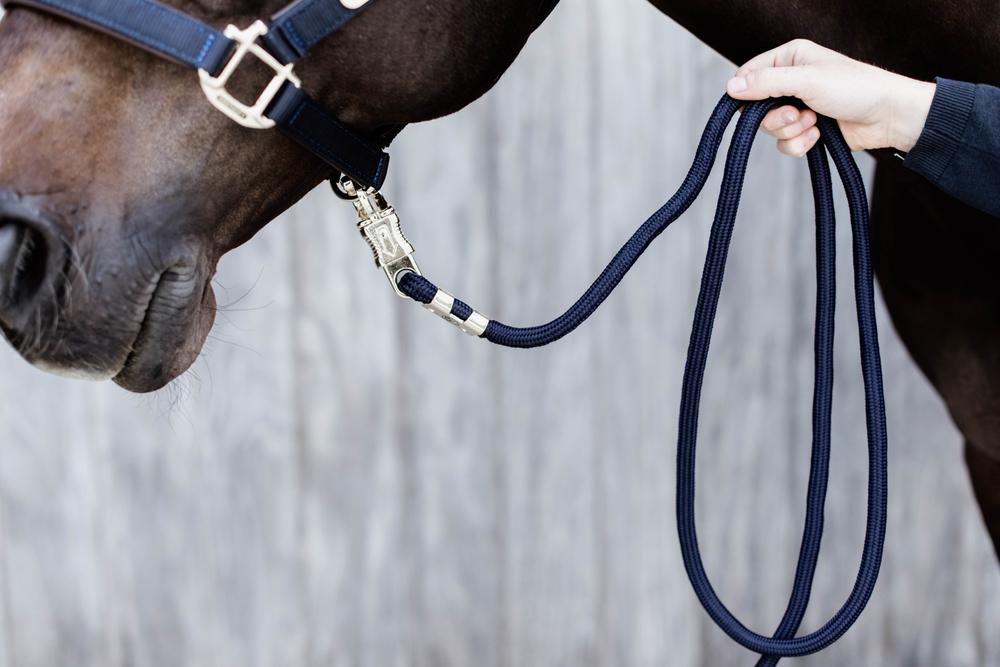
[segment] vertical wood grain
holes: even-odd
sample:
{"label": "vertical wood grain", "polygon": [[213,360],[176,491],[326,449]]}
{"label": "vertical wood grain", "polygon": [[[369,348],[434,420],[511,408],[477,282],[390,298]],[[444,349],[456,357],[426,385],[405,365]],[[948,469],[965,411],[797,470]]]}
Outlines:
{"label": "vertical wood grain", "polygon": [[[353,228],[352,212],[320,188],[222,263],[216,285],[223,312],[195,372],[161,395],[149,397],[42,375],[2,348],[0,365],[0,667],[115,666],[557,667],[750,664],[753,658],[712,627],[690,590],[675,540],[674,448],[681,373],[718,182],[717,172],[699,202],[659,240],[591,322],[551,350],[503,351],[466,337],[392,295]],[[428,275],[486,313],[516,324],[547,320],[571,302],[625,239],[679,185],[731,66],[643,2],[583,0],[561,5],[493,92],[458,115],[407,129],[395,146],[389,189]],[[757,631],[772,632],[782,614],[799,543],[809,462],[814,262],[812,208],[805,166],[763,146],[754,152],[722,301],[703,400],[697,517],[707,569],[726,603]],[[881,582],[861,622],[836,646],[801,665],[983,665],[1000,663],[1000,576],[965,477],[959,439],[940,402],[906,354],[880,310],[892,453],[889,534]],[[805,630],[813,630],[843,602],[854,576],[862,544],[867,468],[846,210],[841,204],[835,438],[825,544]]]}

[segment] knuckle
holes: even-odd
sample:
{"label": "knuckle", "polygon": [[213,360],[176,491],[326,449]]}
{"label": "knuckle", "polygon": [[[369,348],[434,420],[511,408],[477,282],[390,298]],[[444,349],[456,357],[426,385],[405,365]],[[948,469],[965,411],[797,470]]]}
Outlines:
{"label": "knuckle", "polygon": [[773,132],[781,128],[783,124],[779,110],[775,110],[768,113],[765,117],[762,123],[762,126],[765,131]]}
{"label": "knuckle", "polygon": [[793,126],[789,126],[779,130],[778,135],[781,139],[789,140],[794,139],[799,136],[800,130],[798,127]]}

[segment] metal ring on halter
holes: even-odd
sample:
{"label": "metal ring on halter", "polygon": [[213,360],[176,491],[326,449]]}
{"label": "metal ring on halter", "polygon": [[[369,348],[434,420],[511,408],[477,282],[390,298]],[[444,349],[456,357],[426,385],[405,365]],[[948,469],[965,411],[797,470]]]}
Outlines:
{"label": "metal ring on halter", "polygon": [[331,189],[338,198],[345,201],[353,201],[356,197],[349,194],[344,183],[346,181],[350,180],[345,174],[341,173],[337,178],[331,178],[330,181]]}

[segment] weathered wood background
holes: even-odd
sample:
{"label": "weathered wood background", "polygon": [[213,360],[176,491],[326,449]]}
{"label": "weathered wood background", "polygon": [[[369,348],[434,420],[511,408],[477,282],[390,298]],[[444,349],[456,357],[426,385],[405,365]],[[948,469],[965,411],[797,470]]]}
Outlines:
{"label": "weathered wood background", "polygon": [[[753,658],[713,628],[690,591],[679,556],[673,516],[675,423],[683,361],[714,201],[712,187],[690,213],[666,234],[589,325],[555,348],[535,352],[504,351],[470,339],[392,296],[353,228],[351,211],[321,189],[221,264],[220,303],[231,303],[192,375],[152,398],[42,375],[2,348],[0,367],[0,666],[374,667],[747,665]],[[563,4],[488,98],[451,118],[409,129],[396,145],[389,193],[403,213],[425,271],[487,312],[513,322],[536,322],[567,305],[639,222],[677,187],[731,66],[640,0],[582,0]],[[755,154],[718,325],[703,409],[699,519],[707,566],[725,600],[758,631],[772,631],[782,613],[799,541],[809,457],[813,288],[812,210],[805,166],[762,147]],[[892,451],[889,537],[881,582],[860,624],[833,648],[801,665],[1000,665],[1000,578],[963,470],[960,440],[942,405],[905,353],[883,311],[881,321]],[[807,625],[812,630],[842,603],[853,580],[863,534],[867,454],[844,221],[834,458],[826,543]]]}

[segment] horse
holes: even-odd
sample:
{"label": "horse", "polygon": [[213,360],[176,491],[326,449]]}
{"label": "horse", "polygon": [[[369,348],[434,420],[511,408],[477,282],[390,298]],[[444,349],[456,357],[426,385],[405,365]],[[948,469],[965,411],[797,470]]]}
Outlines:
{"label": "horse", "polygon": [[[277,133],[245,131],[209,107],[189,73],[110,37],[16,5],[0,23],[0,330],[27,361],[47,370],[113,381],[132,392],[159,390],[191,366],[214,322],[215,300],[210,281],[220,257],[241,245],[332,173],[331,167]],[[876,272],[892,321],[912,357],[942,397],[964,438],[967,466],[990,536],[1000,554],[1000,319],[996,264],[990,256],[1000,238],[997,221],[949,198],[905,168],[892,152],[878,151],[872,206]],[[360,134],[438,118],[463,108],[491,88],[517,56],[539,23],[539,0],[381,0],[314,50],[296,69],[313,95]],[[778,0],[649,0],[658,9],[735,63],[791,39],[810,39],[855,57],[919,78],[943,77],[1000,84],[994,65],[1000,40],[1000,10],[987,0],[928,0],[924,2],[841,0],[785,2]],[[169,0],[165,3],[212,25],[246,25],[281,8],[285,0]],[[230,85],[237,96],[257,90],[251,76],[241,76]]]}

